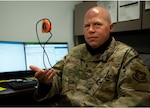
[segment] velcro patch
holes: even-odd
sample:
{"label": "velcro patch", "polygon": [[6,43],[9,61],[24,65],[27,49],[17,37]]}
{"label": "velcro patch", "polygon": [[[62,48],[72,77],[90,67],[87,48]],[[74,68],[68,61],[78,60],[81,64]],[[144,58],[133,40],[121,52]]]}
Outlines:
{"label": "velcro patch", "polygon": [[142,72],[138,70],[137,69],[135,73],[133,73],[133,78],[137,81],[141,83],[146,83],[147,82],[146,73]]}

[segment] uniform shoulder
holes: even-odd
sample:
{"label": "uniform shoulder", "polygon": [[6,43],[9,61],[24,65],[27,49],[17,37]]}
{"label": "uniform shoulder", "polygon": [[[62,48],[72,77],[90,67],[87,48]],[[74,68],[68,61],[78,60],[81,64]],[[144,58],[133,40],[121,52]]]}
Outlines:
{"label": "uniform shoulder", "polygon": [[138,55],[138,53],[132,46],[128,45],[125,43],[118,41],[117,40],[117,45],[116,49],[120,51],[121,52],[125,53],[125,52],[131,55],[136,56]]}
{"label": "uniform shoulder", "polygon": [[118,46],[119,47],[123,48],[127,48],[130,49],[132,47],[128,45],[127,44],[120,41],[116,41]]}
{"label": "uniform shoulder", "polygon": [[71,49],[70,48],[69,55],[72,56],[79,56],[85,52],[86,54],[87,51],[85,43],[81,44],[80,44],[76,46]]}
{"label": "uniform shoulder", "polygon": [[71,52],[78,51],[85,49],[86,47],[85,43],[81,44],[80,44],[74,47],[70,50]]}

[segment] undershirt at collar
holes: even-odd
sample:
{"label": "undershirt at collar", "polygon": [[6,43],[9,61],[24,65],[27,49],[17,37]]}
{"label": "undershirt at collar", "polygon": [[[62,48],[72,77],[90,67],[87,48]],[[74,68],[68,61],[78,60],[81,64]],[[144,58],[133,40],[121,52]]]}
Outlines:
{"label": "undershirt at collar", "polygon": [[92,54],[90,55],[96,55],[96,54],[104,52],[106,49],[110,44],[112,40],[112,39],[111,35],[108,40],[101,46],[95,49],[92,48],[86,43],[87,50]]}

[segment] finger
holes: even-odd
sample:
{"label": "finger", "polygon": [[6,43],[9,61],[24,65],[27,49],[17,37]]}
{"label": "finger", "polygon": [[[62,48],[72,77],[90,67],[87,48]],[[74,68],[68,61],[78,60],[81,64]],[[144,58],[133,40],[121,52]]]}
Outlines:
{"label": "finger", "polygon": [[32,65],[28,66],[31,67],[29,68],[35,72],[41,72],[39,71],[43,72],[43,70],[42,69]]}
{"label": "finger", "polygon": [[45,70],[45,80],[47,80],[49,76],[52,76],[50,75],[54,72],[53,71],[52,69],[48,70]]}
{"label": "finger", "polygon": [[46,73],[51,70],[50,68],[50,70],[46,68],[44,71]]}
{"label": "finger", "polygon": [[41,81],[42,80],[44,76],[44,72],[42,71],[38,72],[37,71],[34,75],[34,77],[35,77],[39,80]]}
{"label": "finger", "polygon": [[55,70],[49,70],[51,71],[47,72],[47,78],[45,78],[45,83],[50,84],[51,83],[56,72]]}
{"label": "finger", "polygon": [[48,80],[52,80],[54,76],[56,73],[56,71],[55,70],[51,70],[51,74],[48,76]]}
{"label": "finger", "polygon": [[36,71],[35,76],[40,82],[45,82],[49,76],[48,72],[49,73],[51,73],[51,70],[47,69],[43,70],[39,72],[37,72]]}
{"label": "finger", "polygon": [[46,73],[45,72],[46,76],[49,76],[47,78],[56,70],[53,69],[48,70],[45,71]]}
{"label": "finger", "polygon": [[35,66],[31,65],[30,68],[35,72],[34,77],[38,79],[40,82],[42,78],[43,79],[44,74],[43,76],[44,72],[45,71]]}
{"label": "finger", "polygon": [[47,69],[44,70],[44,75],[43,76],[45,77],[42,77],[46,80],[51,73],[51,70]]}

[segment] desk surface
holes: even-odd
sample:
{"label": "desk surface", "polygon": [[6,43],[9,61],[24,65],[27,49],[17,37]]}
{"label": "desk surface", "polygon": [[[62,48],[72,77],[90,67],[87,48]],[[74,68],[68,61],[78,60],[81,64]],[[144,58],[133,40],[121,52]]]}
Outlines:
{"label": "desk surface", "polygon": [[[32,92],[33,93],[35,91],[36,87],[32,87],[19,89],[14,89],[9,85],[8,84],[9,81],[20,80],[22,79],[11,79],[9,80],[0,80],[0,87],[3,88],[4,88],[4,90],[0,90],[0,98],[4,96],[6,96],[4,97],[14,95],[20,94],[24,93],[23,94],[27,93],[31,93]],[[28,77],[24,79],[28,80],[35,80],[35,78],[33,77]]]}
{"label": "desk surface", "polygon": [[17,106],[23,107],[27,106],[28,107],[39,106],[37,107],[41,106],[39,107],[44,106],[49,106],[53,105],[53,102],[55,102],[55,98],[49,99],[51,100],[46,100],[42,102],[36,102],[33,98],[33,94],[36,89],[36,87],[25,88],[21,89],[13,89],[10,85],[9,87],[8,82],[1,82],[0,85],[0,87],[6,88],[6,90],[0,91],[0,108],[1,106],[6,107],[13,107],[11,106],[16,107],[16,106],[19,107]]}
{"label": "desk surface", "polygon": [[9,86],[7,82],[2,82],[4,83],[0,83],[0,87],[6,88],[6,90],[4,90],[0,91],[0,98],[5,96],[6,98],[6,96],[17,95],[21,94],[30,93],[35,91],[36,87],[25,88],[21,89],[14,89]]}

